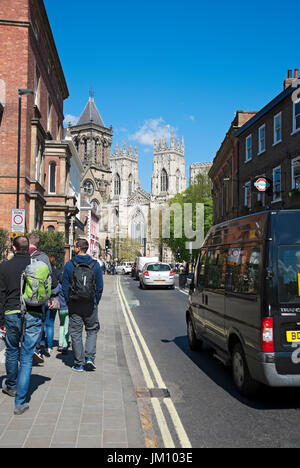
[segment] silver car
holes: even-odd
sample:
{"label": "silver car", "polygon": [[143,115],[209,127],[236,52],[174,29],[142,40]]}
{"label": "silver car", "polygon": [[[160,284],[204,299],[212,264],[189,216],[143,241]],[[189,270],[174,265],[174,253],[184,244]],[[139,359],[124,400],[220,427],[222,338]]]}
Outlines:
{"label": "silver car", "polygon": [[143,290],[149,287],[167,287],[171,289],[175,289],[175,278],[174,273],[171,268],[169,264],[157,262],[149,263],[145,265],[140,275],[140,286]]}

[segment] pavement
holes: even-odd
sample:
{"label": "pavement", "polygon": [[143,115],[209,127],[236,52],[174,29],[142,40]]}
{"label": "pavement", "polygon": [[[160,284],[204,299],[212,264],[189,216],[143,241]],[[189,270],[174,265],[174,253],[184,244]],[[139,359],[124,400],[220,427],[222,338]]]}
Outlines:
{"label": "pavement", "polygon": [[[33,367],[30,388],[30,409],[20,416],[13,416],[14,399],[0,392],[0,448],[145,448],[145,434],[142,427],[138,401],[123,347],[125,329],[122,319],[116,285],[117,277],[104,276],[104,292],[99,308],[99,315],[101,328],[97,343],[96,371],[78,374],[72,371],[73,357],[71,349],[66,355],[56,352],[59,322],[56,317],[53,355],[41,365]],[[5,366],[0,355],[0,388],[5,377]]]}

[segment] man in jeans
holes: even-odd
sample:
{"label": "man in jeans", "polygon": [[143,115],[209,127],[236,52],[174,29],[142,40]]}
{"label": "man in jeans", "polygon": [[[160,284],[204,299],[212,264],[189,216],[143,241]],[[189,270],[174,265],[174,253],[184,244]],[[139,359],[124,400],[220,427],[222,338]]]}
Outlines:
{"label": "man in jeans", "polygon": [[[87,253],[89,246],[88,240],[80,239],[76,241],[74,248],[76,255],[72,261],[67,262],[64,269],[62,281],[62,289],[68,306],[69,314],[69,330],[72,341],[72,348],[74,356],[74,363],[73,370],[79,372],[83,372],[85,364],[88,371],[97,369],[95,364],[97,335],[100,329],[98,317],[98,307],[103,291],[103,281],[102,270],[98,262],[95,262]],[[89,265],[93,264],[92,268],[94,273],[95,287],[95,293],[91,300],[73,299],[70,295],[70,288],[72,284],[72,278],[75,268],[73,261],[78,264],[83,263]],[[83,327],[84,325],[87,335],[84,349],[82,337]]]}
{"label": "man in jeans", "polygon": [[21,282],[21,276],[27,266],[32,262],[28,252],[29,246],[29,242],[27,237],[16,237],[13,242],[14,257],[8,261],[0,264],[0,329],[6,332],[6,367],[7,377],[2,384],[2,389],[5,394],[15,398],[15,407],[14,414],[19,415],[23,414],[29,407],[28,400],[28,392],[32,368],[32,357],[41,331],[43,311],[41,306],[35,307],[30,307],[24,318],[21,314],[20,308]]}

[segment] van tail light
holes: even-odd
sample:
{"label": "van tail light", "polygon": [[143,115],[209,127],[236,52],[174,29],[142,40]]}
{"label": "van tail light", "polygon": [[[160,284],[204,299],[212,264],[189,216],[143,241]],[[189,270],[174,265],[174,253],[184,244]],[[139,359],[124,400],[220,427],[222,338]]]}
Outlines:
{"label": "van tail light", "polygon": [[169,275],[170,277],[174,277],[174,272],[172,270]]}
{"label": "van tail light", "polygon": [[273,353],[274,351],[274,333],[273,318],[265,318],[262,323],[262,332],[261,336],[262,344],[262,352],[267,353]]}
{"label": "van tail light", "polygon": [[149,277],[150,276],[148,271],[145,271],[144,273],[144,277]]}

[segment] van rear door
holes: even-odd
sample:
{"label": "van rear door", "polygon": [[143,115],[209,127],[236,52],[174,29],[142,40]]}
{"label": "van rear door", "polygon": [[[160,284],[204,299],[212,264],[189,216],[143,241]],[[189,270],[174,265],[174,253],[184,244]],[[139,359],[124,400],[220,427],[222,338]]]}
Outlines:
{"label": "van rear door", "polygon": [[300,244],[296,245],[278,245],[274,247],[275,251],[274,254],[277,259],[277,293],[275,298],[276,302],[274,318],[274,329],[275,361],[277,372],[282,375],[294,374],[300,374],[300,366],[299,362],[300,350]]}

